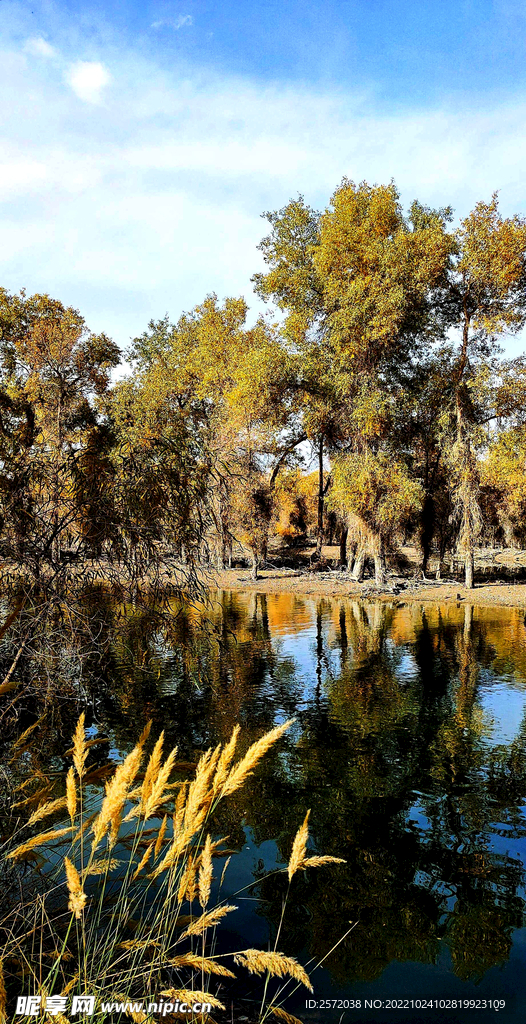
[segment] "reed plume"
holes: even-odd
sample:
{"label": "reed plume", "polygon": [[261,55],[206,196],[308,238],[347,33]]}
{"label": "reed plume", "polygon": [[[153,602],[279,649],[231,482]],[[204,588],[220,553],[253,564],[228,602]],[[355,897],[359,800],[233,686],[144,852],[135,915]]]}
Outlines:
{"label": "reed plume", "polygon": [[172,867],[179,857],[188,847],[193,837],[199,830],[203,824],[210,808],[213,797],[213,793],[210,787],[210,779],[215,770],[220,751],[220,745],[214,751],[208,750],[202,756],[197,766],[195,778],[187,787],[183,785],[178,795],[174,816],[174,832],[172,841],[163,859],[154,872],[152,878],[156,877],[165,870]]}
{"label": "reed plume", "polygon": [[200,906],[204,909],[207,905],[209,899],[213,874],[212,859],[212,845],[209,833],[206,838],[199,873],[199,879],[198,884]]}
{"label": "reed plume", "polygon": [[235,974],[231,971],[215,960],[207,958],[191,953],[187,953],[169,960],[170,965],[177,968],[188,966],[194,970],[210,974],[226,977],[234,978]]}
{"label": "reed plume", "polygon": [[178,890],[177,900],[180,904],[186,897],[191,903],[195,897],[196,883],[196,877],[197,865],[192,854],[188,855],[186,866],[181,878]]}
{"label": "reed plume", "polygon": [[74,769],[72,765],[68,771],[66,778],[66,803],[68,812],[73,823],[76,816],[77,804],[77,795]]}
{"label": "reed plume", "polygon": [[306,857],[306,849],[309,836],[308,827],[308,823],[310,814],[310,810],[308,810],[303,823],[295,837],[288,866],[288,876],[290,881],[295,873],[299,870],[304,870],[308,867],[318,867],[330,863],[345,863],[344,859],[327,855]]}
{"label": "reed plume", "polygon": [[93,824],[98,817],[98,813],[94,811],[94,813],[84,820],[76,832],[73,839],[73,843],[75,843],[81,839]]}
{"label": "reed plume", "polygon": [[170,753],[162,766],[157,768],[156,776],[152,777],[150,784],[150,790],[147,796],[141,795],[141,811],[145,818],[153,817],[171,793],[166,788],[173,770],[177,754],[177,746]]}
{"label": "reed plume", "polygon": [[164,731],[162,731],[154,747],[149,759],[140,791],[141,799],[141,806],[144,807],[152,791],[153,784],[158,775],[162,760],[162,755],[164,740]]}
{"label": "reed plume", "polygon": [[65,835],[71,831],[71,825],[63,828],[41,833],[22,844],[15,849],[7,854],[7,858],[12,859],[18,859],[28,852],[39,846]]}
{"label": "reed plume", "polygon": [[270,731],[249,747],[244,757],[233,767],[220,791],[221,798],[229,795],[241,787],[258,763],[271,747],[290,727],[296,719],[292,719]]}
{"label": "reed plume", "polygon": [[22,733],[13,744],[12,747],[13,750],[19,750],[20,748],[37,727],[42,723],[42,718],[40,718],[31,725],[24,731]]}
{"label": "reed plume", "polygon": [[221,875],[219,887],[221,889],[227,869],[231,860],[231,856],[228,856],[223,867],[223,869]]}
{"label": "reed plume", "polygon": [[74,988],[77,983],[79,979],[79,971],[77,971],[61,991],[61,995],[68,995],[70,991]]}
{"label": "reed plume", "polygon": [[289,975],[313,992],[313,989],[309,978],[303,967],[293,958],[277,952],[266,952],[255,949],[249,949],[234,955],[234,962],[245,968],[252,974],[262,974],[267,972],[271,975],[282,978]]}
{"label": "reed plume", "polygon": [[306,814],[304,821],[297,833],[294,840],[291,855],[288,866],[288,876],[290,881],[297,870],[301,869],[304,863],[308,838],[308,822],[310,814],[310,809]]}
{"label": "reed plume", "polygon": [[82,778],[88,751],[86,740],[84,725],[85,717],[84,711],[80,716],[77,724],[73,740],[73,761],[79,778]]}
{"label": "reed plume", "polygon": [[138,742],[138,746],[143,748],[150,734],[152,725],[152,718],[146,724],[139,738]]}
{"label": "reed plume", "polygon": [[237,906],[227,905],[223,905],[199,916],[200,917],[193,921],[183,933],[181,939],[191,935],[202,935],[207,928],[215,925],[228,913],[237,909]]}
{"label": "reed plume", "polygon": [[305,859],[302,866],[303,868],[310,867],[317,867],[332,863],[346,863],[345,859],[328,855],[324,855],[322,856],[313,856]]}
{"label": "reed plume", "polygon": [[68,908],[74,913],[76,918],[80,919],[87,901],[87,897],[83,890],[81,880],[77,870],[75,866],[66,855],[64,859],[66,874],[67,885],[70,896],[68,904]]}
{"label": "reed plume", "polygon": [[225,1006],[216,997],[207,992],[197,990],[177,989],[169,988],[171,989],[161,990],[161,995],[168,996],[171,1002],[187,1002],[191,1005],[195,1002],[208,1002],[212,1007],[225,1011]]}
{"label": "reed plume", "polygon": [[132,880],[135,880],[144,868],[149,860],[154,845],[155,845],[153,840],[147,847],[132,877]]}
{"label": "reed plume", "polygon": [[165,815],[161,824],[158,835],[155,845],[154,854],[154,859],[156,859],[161,851],[163,842],[165,834],[167,830],[167,815]]}
{"label": "reed plume", "polygon": [[[12,808],[21,808],[30,806],[34,804],[40,805],[51,793],[53,787],[49,784],[34,792],[34,793],[28,797],[20,801],[18,801],[12,804]],[[31,779],[28,781],[31,782],[35,780]]]}
{"label": "reed plume", "polygon": [[92,827],[94,837],[92,845],[92,851],[96,848],[111,825],[110,847],[114,846],[118,836],[118,832],[122,818],[122,812],[131,786],[138,772],[142,758],[142,749],[138,744],[117,768],[114,775],[106,786],[106,794],[99,813]]}
{"label": "reed plume", "polygon": [[125,1005],[125,1014],[129,1017],[137,1024],[143,1024],[143,1022],[151,1018],[151,1016],[141,1010],[137,1010],[134,1004],[129,1001],[126,996],[121,993],[115,993],[114,996],[115,1000]]}
{"label": "reed plume", "polygon": [[148,938],[142,939],[134,939],[126,940],[120,943],[119,942],[119,947],[127,950],[144,950],[150,948],[158,949],[162,945],[159,941]]}
{"label": "reed plume", "polygon": [[186,782],[181,785],[176,801],[173,818],[173,830],[174,838],[181,832],[184,815],[187,791],[187,784]]}
{"label": "reed plume", "polygon": [[66,806],[66,798],[62,797],[46,803],[37,808],[31,815],[26,824],[29,826],[62,809]]}
{"label": "reed plume", "polygon": [[235,724],[234,728],[230,739],[221,752],[218,762],[216,771],[213,782],[213,789],[214,795],[217,795],[221,790],[227,777],[230,766],[234,756],[240,729],[239,724]]}
{"label": "reed plume", "polygon": [[102,858],[100,859],[91,861],[83,873],[83,877],[90,875],[104,875],[122,865],[122,861],[112,858]]}
{"label": "reed plume", "polygon": [[286,1024],[303,1024],[298,1018],[293,1015],[288,1013],[284,1010],[282,1008],[271,1005],[269,1005],[269,1010],[277,1019],[282,1021]]}
{"label": "reed plume", "polygon": [[[201,813],[203,806],[209,807],[213,795],[209,790],[209,784],[220,754],[220,745],[213,752],[209,750],[203,754],[198,763],[194,779],[189,785],[184,818],[184,831],[188,832],[192,828],[191,835],[195,833],[202,823]],[[195,823],[199,820],[199,824],[194,828]]]}

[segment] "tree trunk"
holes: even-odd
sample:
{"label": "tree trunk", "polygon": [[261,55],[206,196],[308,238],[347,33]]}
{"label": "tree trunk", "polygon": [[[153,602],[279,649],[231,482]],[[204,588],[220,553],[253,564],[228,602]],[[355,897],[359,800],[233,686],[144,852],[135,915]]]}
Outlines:
{"label": "tree trunk", "polygon": [[342,527],[341,532],[340,539],[340,543],[339,564],[343,569],[347,570],[347,549],[348,527]]}
{"label": "tree trunk", "polygon": [[220,543],[217,558],[217,565],[218,569],[224,569],[227,562],[227,558],[228,540],[226,532],[221,528]]}
{"label": "tree trunk", "polygon": [[258,579],[258,554],[256,549],[252,549],[252,568],[251,577],[254,581]]}
{"label": "tree trunk", "polygon": [[466,589],[474,589],[474,554],[473,549],[470,550],[465,553],[465,585]]}
{"label": "tree trunk", "polygon": [[318,493],[317,516],[317,532],[316,557],[321,559],[323,538],[323,524],[324,502],[323,464],[323,435],[321,435],[319,440],[318,457]]}
{"label": "tree trunk", "polygon": [[381,539],[379,539],[374,554],[375,576],[375,585],[378,587],[383,587],[385,583],[385,561],[383,543]]}
{"label": "tree trunk", "polygon": [[421,515],[420,532],[421,564],[421,569],[424,576],[427,576],[429,557],[430,557],[434,523],[434,503],[432,497],[428,495],[424,501]]}
{"label": "tree trunk", "polygon": [[365,566],[365,549],[359,550],[355,561],[353,566],[352,575],[353,580],[359,582],[363,581],[364,572]]}

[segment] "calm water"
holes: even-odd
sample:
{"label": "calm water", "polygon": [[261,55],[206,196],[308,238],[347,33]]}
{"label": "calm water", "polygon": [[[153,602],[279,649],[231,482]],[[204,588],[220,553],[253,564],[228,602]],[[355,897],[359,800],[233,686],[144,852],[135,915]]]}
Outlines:
{"label": "calm water", "polygon": [[[287,876],[265,874],[288,861],[293,836],[310,807],[312,851],[345,858],[347,864],[316,869],[295,877],[278,947],[313,968],[354,922],[353,931],[312,975],[316,999],[361,1000],[361,1009],[306,1008],[303,990],[286,1003],[304,1022],[358,1021],[523,1021],[526,1014],[525,866],[526,862],[526,632],[524,612],[510,609],[472,609],[454,605],[389,605],[275,595],[218,593],[211,608],[176,617],[167,629],[139,612],[116,625],[109,607],[100,618],[108,639],[103,665],[84,667],[84,699],[91,703],[92,731],[109,735],[114,758],[129,749],[148,718],[192,761],[199,751],[228,738],[236,721],[241,723],[247,743],[277,723],[294,716],[297,724],[258,770],[252,785],[236,794],[222,813],[221,828],[234,852],[226,878],[226,890],[241,908],[220,931],[222,948],[266,947],[277,933]],[[365,1009],[365,999],[505,1000],[505,1009]],[[66,733],[71,722],[65,709],[61,726]]]}

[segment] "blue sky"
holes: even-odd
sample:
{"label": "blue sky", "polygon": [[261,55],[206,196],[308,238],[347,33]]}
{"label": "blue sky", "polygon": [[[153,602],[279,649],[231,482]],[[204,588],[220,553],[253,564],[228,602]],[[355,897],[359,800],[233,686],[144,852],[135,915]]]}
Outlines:
{"label": "blue sky", "polygon": [[246,295],[255,310],[249,277],[260,266],[256,245],[264,230],[261,211],[280,207],[300,191],[313,206],[324,207],[342,177],[381,182],[395,178],[407,203],[415,196],[431,204],[453,204],[459,216],[499,188],[503,211],[526,213],[523,172],[526,155],[526,5],[515,0],[355,0],[351,2],[202,2],[98,3],[0,0],[0,203],[1,284],[11,290],[46,291],[80,308],[93,330],[107,329],[122,345],[167,311],[175,318],[210,292]]}

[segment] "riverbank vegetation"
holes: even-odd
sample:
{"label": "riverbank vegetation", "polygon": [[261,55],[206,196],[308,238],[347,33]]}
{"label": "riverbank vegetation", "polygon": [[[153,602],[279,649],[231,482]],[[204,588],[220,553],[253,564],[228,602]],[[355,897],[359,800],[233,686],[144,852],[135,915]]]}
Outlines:
{"label": "riverbank vegetation", "polygon": [[[213,1021],[212,1011],[226,1010],[223,993],[240,968],[264,980],[262,1004],[252,1020],[296,1020],[281,1007],[286,992],[302,985],[313,991],[308,974],[295,958],[283,955],[276,947],[266,950],[251,948],[218,953],[216,931],[225,917],[238,909],[223,898],[220,890],[230,858],[223,838],[215,838],[220,803],[243,787],[263,757],[293,723],[288,721],[263,735],[240,757],[238,753],[240,726],[236,725],[228,742],[202,754],[192,780],[175,780],[185,766],[177,761],[177,747],[164,755],[162,733],[145,757],[151,721],[129,754],[108,778],[103,802],[93,800],[93,782],[100,777],[89,760],[92,742],[88,741],[81,714],[69,753],[73,762],[66,775],[34,789],[31,774],[17,787],[22,796],[11,809],[17,823],[2,856],[3,899],[0,920],[0,1015],[6,1020],[6,1002],[13,982],[17,994],[30,990],[40,1006],[63,1021],[70,993],[79,989],[93,998],[92,1008],[80,1006],[79,1010],[100,1020],[117,1020],[123,1013],[137,1022],[151,1020],[153,1015],[177,1017],[180,1003],[188,1020]],[[287,867],[288,885],[283,906],[282,920],[293,877],[299,872],[345,861],[338,857],[309,854],[308,812],[294,839]],[[36,862],[41,879],[36,893],[22,867]],[[144,992],[154,993],[154,1001],[149,1007]],[[211,981],[220,987],[218,995],[209,989]],[[220,862],[220,879],[214,868]]]}
{"label": "riverbank vegetation", "polygon": [[136,593],[147,577],[150,587],[192,590],[201,564],[230,565],[236,543],[247,553],[256,576],[273,536],[292,548],[314,534],[317,558],[328,535],[340,542],[340,562],[359,580],[371,558],[377,586],[383,584],[386,562],[404,538],[417,542],[424,574],[433,551],[440,565],[449,553],[464,560],[466,587],[473,587],[474,549],[481,542],[524,543],[526,360],[504,358],[498,342],[523,328],[526,318],[526,221],[500,213],[496,194],[455,225],[450,208],[434,210],[415,202],[404,214],[395,185],[375,186],[343,180],[323,213],[310,209],[300,197],[266,216],[268,232],[259,245],[265,269],[252,277],[257,295],[271,306],[250,325],[244,299],[211,296],[173,323],[166,317],[152,322],[130,345],[128,372],[111,382],[122,355],[108,336],[91,334],[79,312],[46,295],[0,293],[0,544],[5,566],[35,591],[51,592],[90,571]]}

